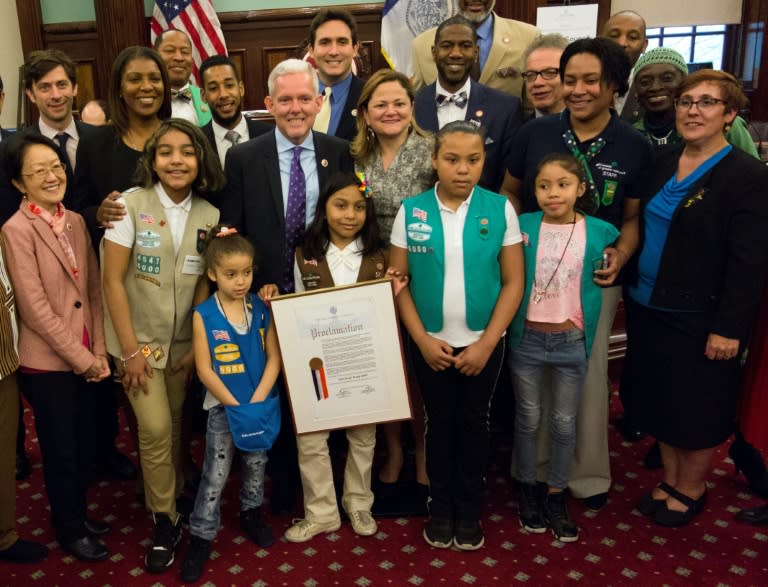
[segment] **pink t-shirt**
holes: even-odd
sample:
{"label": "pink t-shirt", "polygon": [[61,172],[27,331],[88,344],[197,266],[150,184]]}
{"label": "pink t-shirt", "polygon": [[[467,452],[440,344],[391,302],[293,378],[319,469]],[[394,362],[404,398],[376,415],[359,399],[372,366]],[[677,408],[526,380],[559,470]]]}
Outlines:
{"label": "pink t-shirt", "polygon": [[[532,288],[526,318],[532,322],[558,324],[571,320],[578,328],[583,329],[583,316],[580,293],[586,240],[586,221],[582,218],[574,224],[549,224],[541,222],[536,257],[535,281]],[[567,250],[562,255],[567,242]]]}

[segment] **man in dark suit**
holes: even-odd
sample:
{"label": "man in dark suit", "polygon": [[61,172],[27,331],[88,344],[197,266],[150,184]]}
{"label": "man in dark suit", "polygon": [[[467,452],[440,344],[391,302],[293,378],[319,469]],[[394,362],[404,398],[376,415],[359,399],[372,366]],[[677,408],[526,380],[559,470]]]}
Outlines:
{"label": "man in dark suit", "polygon": [[[4,91],[4,87],[2,77],[0,77],[0,113],[2,113],[2,109],[4,104],[5,95]],[[0,127],[0,142],[10,137],[12,133]]]}
{"label": "man in dark suit", "polygon": [[359,45],[356,22],[348,11],[337,9],[322,9],[315,17],[310,25],[309,36],[310,43],[309,54],[315,64],[320,82],[320,92],[323,96],[323,102],[313,128],[318,131],[351,141],[356,133],[357,102],[363,85],[362,81],[352,73],[353,60],[357,55]]}
{"label": "man in dark suit", "polygon": [[417,122],[422,128],[434,132],[448,123],[457,120],[472,121],[486,130],[486,159],[479,185],[493,191],[498,191],[504,176],[506,159],[510,149],[513,135],[521,123],[521,106],[518,98],[476,82],[470,78],[471,70],[478,57],[477,36],[472,23],[459,14],[446,20],[437,27],[432,52],[438,74],[437,81],[421,89],[415,98],[414,113]]}
{"label": "man in dark suit", "polygon": [[[265,99],[266,106],[275,119],[277,129],[229,149],[225,166],[227,184],[218,201],[222,220],[235,226],[255,245],[258,257],[258,272],[254,284],[255,289],[264,284],[279,284],[281,292],[293,292],[294,249],[302,238],[304,229],[313,219],[320,189],[333,172],[354,170],[348,142],[313,130],[312,126],[322,104],[316,71],[308,62],[290,58],[278,64],[271,72],[268,81],[269,94]],[[270,454],[272,485],[270,502],[273,513],[292,512],[299,484],[296,444],[286,394],[282,393],[282,430]]]}
{"label": "man in dark suit", "polygon": [[207,103],[212,115],[212,120],[201,128],[219,157],[220,161],[224,165],[227,151],[234,145],[256,137],[273,129],[271,125],[259,121],[247,119],[242,113],[242,99],[244,95],[244,85],[234,64],[229,57],[221,55],[208,57],[200,66],[201,97]]}
{"label": "man in dark suit", "polygon": [[319,94],[317,76],[311,65],[301,60],[289,59],[278,64],[269,75],[269,93],[264,102],[277,123],[275,130],[232,148],[228,153],[225,168],[228,183],[219,199],[222,220],[236,226],[255,244],[260,261],[258,279],[253,282],[255,287],[268,283],[278,283],[282,291],[293,291],[292,283],[286,281],[293,273],[293,251],[303,234],[303,227],[295,234],[287,235],[286,212],[289,202],[290,179],[296,147],[300,147],[300,165],[303,172],[305,188],[304,200],[305,226],[313,217],[321,186],[334,171],[353,171],[353,165],[347,141],[312,131],[312,125],[321,106],[322,98]]}
{"label": "man in dark suit", "polygon": [[[27,97],[37,108],[40,114],[39,120],[18,133],[22,135],[33,132],[42,134],[51,139],[59,145],[60,155],[67,166],[67,178],[68,182],[63,205],[71,208],[77,148],[82,141],[86,141],[93,128],[74,119],[72,112],[74,100],[77,94],[76,70],[71,58],[58,49],[30,52],[24,65],[23,80]],[[4,175],[4,171],[0,171],[0,226],[13,215],[21,202],[21,195]]]}

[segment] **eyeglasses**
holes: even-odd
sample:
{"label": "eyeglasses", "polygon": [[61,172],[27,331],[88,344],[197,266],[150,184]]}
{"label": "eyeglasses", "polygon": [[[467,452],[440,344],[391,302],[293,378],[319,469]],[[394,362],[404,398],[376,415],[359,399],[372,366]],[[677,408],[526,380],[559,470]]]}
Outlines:
{"label": "eyeglasses", "polygon": [[39,167],[34,169],[29,173],[21,173],[22,176],[27,177],[33,177],[37,179],[43,179],[47,177],[50,172],[52,172],[58,176],[62,176],[66,174],[66,165],[62,163],[55,163],[48,167]]}
{"label": "eyeglasses", "polygon": [[538,71],[531,70],[522,72],[522,76],[526,82],[531,83],[535,82],[538,76],[541,76],[543,80],[551,80],[558,76],[559,72],[559,68],[547,68],[542,70]]}
{"label": "eyeglasses", "polygon": [[715,107],[718,103],[726,104],[725,100],[709,97],[704,97],[695,101],[689,98],[682,98],[674,100],[674,104],[677,109],[688,110],[695,104],[700,111],[708,111]]}

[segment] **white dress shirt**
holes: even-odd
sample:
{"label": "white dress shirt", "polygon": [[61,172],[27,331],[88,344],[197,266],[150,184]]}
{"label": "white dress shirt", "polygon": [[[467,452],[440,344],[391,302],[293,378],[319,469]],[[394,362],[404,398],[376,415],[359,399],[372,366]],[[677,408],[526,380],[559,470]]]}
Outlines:
{"label": "white dress shirt", "polygon": [[459,120],[465,120],[468,106],[471,86],[471,81],[468,77],[464,86],[454,93],[445,90],[440,84],[439,78],[436,82],[436,99],[438,95],[442,94],[450,97],[465,91],[467,95],[467,102],[463,108],[459,108],[452,102],[437,107],[438,128],[441,128],[451,122]]}
{"label": "white dress shirt", "polygon": [[229,140],[225,138],[226,133],[230,130],[237,132],[240,136],[240,140],[238,144],[246,141],[250,139],[246,117],[241,114],[240,122],[232,129],[228,129],[220,125],[214,120],[211,121],[218,154],[222,167],[224,167],[227,152],[234,145]]}
{"label": "white dress shirt", "polygon": [[66,163],[73,172],[75,168],[77,147],[79,142],[79,134],[74,120],[72,117],[68,126],[63,131],[48,126],[41,117],[38,121],[40,132],[43,136],[51,139],[58,144],[58,140],[54,137],[63,132],[70,136],[66,144],[67,155],[69,159]]}

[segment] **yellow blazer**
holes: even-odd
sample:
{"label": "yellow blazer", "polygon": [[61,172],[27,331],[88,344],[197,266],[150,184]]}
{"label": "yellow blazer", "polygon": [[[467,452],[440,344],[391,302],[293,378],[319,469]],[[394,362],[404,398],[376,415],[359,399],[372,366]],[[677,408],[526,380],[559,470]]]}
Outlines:
{"label": "yellow blazer", "polygon": [[[523,82],[521,74],[523,68],[522,57],[524,51],[541,33],[535,26],[515,20],[503,18],[494,13],[494,27],[492,45],[485,65],[477,82],[511,94],[522,98]],[[431,28],[415,38],[412,44],[414,73],[412,79],[415,90],[437,81],[436,67],[431,52],[434,41],[436,28]]]}

